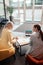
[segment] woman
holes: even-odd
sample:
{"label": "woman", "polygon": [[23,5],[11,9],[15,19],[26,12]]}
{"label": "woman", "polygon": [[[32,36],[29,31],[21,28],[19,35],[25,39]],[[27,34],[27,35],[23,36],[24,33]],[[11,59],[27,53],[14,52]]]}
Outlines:
{"label": "woman", "polygon": [[11,45],[13,48],[13,43],[17,42],[16,41],[16,39],[12,38],[11,33],[11,31],[10,31],[13,27],[13,26],[12,22],[8,22],[5,26],[2,31],[2,33],[0,41],[1,41],[0,45],[0,49],[3,49],[1,48],[5,49],[9,48]]}
{"label": "woman", "polygon": [[0,41],[0,50],[5,52],[0,52],[0,60],[6,59],[7,58],[13,55],[14,57],[14,59],[16,59],[15,54],[15,47],[13,47],[13,43],[15,43],[17,39],[13,38],[11,35],[11,30],[13,27],[13,26],[12,22],[8,22],[5,26],[2,31],[2,33]]}
{"label": "woman", "polygon": [[31,51],[29,52],[28,50],[26,54],[29,54],[38,59],[41,59],[43,54],[43,33],[41,29],[40,25],[36,24],[38,25],[34,25],[33,28],[34,33],[31,35],[31,42],[32,46],[31,47]]}

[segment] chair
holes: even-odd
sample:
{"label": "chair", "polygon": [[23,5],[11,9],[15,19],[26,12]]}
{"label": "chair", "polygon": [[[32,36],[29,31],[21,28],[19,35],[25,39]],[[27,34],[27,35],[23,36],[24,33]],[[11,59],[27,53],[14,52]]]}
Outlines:
{"label": "chair", "polygon": [[0,27],[4,26],[8,21],[8,19],[2,18],[0,18]]}
{"label": "chair", "polygon": [[43,65],[43,59],[40,60],[32,57],[31,55],[27,55],[26,60],[26,65],[28,64],[31,65]]}
{"label": "chair", "polygon": [[[15,55],[15,48],[12,46],[13,45],[9,46],[9,48],[3,48],[2,44],[0,44],[0,56],[0,61],[2,61],[8,58],[13,55]],[[1,43],[2,40],[0,38],[0,43]]]}
{"label": "chair", "polygon": [[11,47],[8,49],[1,49],[0,52],[0,61],[1,61],[8,58],[13,55],[15,54],[15,48]]}

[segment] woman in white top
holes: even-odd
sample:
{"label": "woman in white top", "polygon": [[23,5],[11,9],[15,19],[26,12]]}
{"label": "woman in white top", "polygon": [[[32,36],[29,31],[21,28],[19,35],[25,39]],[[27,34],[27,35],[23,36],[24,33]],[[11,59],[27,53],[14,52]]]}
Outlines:
{"label": "woman in white top", "polygon": [[33,33],[31,36],[31,46],[32,44],[31,49],[30,51],[27,51],[26,55],[29,54],[38,59],[39,59],[43,58],[42,55],[43,57],[43,31],[42,33],[41,29],[40,25],[37,24],[33,26],[34,35]]}

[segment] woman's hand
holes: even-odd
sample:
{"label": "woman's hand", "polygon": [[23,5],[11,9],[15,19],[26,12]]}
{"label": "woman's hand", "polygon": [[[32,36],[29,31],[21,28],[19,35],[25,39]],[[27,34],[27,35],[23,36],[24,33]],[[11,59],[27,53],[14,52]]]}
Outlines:
{"label": "woman's hand", "polygon": [[15,43],[18,41],[16,39],[11,39],[13,40],[10,42]]}
{"label": "woman's hand", "polygon": [[15,39],[18,40],[18,37],[13,37],[12,41],[13,40]]}

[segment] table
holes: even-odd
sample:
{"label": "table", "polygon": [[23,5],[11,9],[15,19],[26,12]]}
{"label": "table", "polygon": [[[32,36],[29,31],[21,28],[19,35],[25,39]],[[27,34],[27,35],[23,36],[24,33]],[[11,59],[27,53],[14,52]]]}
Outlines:
{"label": "table", "polygon": [[12,32],[13,36],[17,37],[15,36],[19,37],[18,38],[16,45],[16,47],[20,47],[19,48],[20,53],[19,51],[20,55],[23,55],[21,51],[22,51],[22,47],[23,47],[30,44],[30,37],[26,37],[25,34],[26,33],[18,32]]}
{"label": "table", "polygon": [[20,53],[19,51],[20,55],[24,55],[22,53],[22,47],[30,44],[30,37],[19,37],[19,39],[17,41],[19,47]]}

